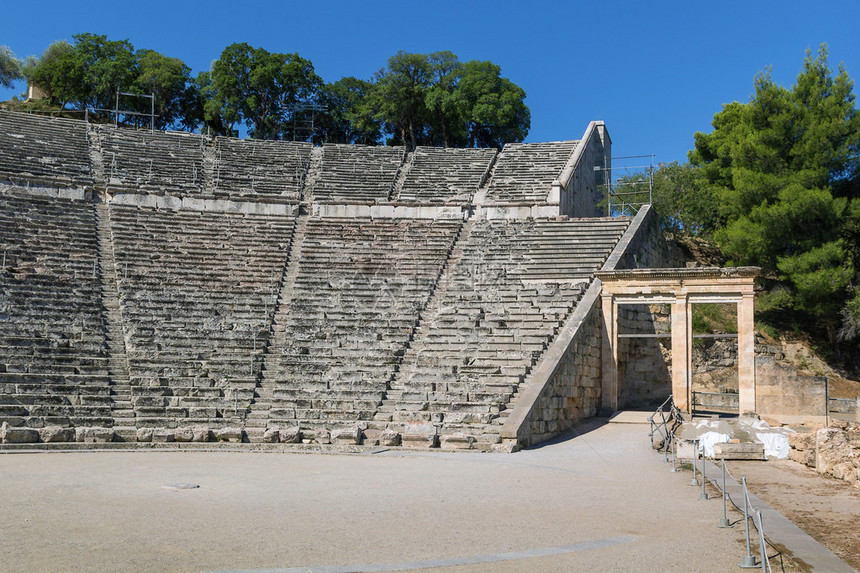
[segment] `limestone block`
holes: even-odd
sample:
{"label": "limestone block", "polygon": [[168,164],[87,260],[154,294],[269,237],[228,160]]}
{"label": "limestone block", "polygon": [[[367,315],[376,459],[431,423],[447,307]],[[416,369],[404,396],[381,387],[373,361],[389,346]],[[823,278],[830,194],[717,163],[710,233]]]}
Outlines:
{"label": "limestone block", "polygon": [[357,445],[361,444],[362,432],[361,428],[357,426],[347,428],[342,428],[333,430],[330,435],[331,442],[335,444],[352,445]]}
{"label": "limestone block", "polygon": [[814,450],[816,438],[816,434],[813,432],[797,432],[789,434],[789,446],[793,449],[800,450],[798,451]]}
{"label": "limestone block", "polygon": [[264,431],[263,437],[263,441],[266,443],[279,443],[280,439],[280,433],[279,429],[275,428],[269,428]]}
{"label": "limestone block", "polygon": [[302,443],[302,433],[299,426],[293,426],[286,428],[279,428],[279,438],[281,443]]}
{"label": "limestone block", "polygon": [[48,443],[57,442],[75,442],[75,429],[58,426],[47,426],[38,430],[42,442]]}
{"label": "limestone block", "polygon": [[113,429],[102,427],[88,427],[84,428],[76,428],[76,442],[97,443],[105,443],[113,441],[115,435]]}
{"label": "limestone block", "polygon": [[174,441],[174,432],[169,429],[158,428],[153,430],[151,441],[157,443],[168,443]]}
{"label": "limestone block", "polygon": [[379,438],[379,445],[384,446],[392,447],[401,445],[401,434],[393,430],[389,429],[385,429],[382,433]]}
{"label": "limestone block", "polygon": [[764,460],[764,444],[758,443],[734,443],[729,442],[725,443],[718,443],[714,444],[714,458],[718,459],[737,460]]}
{"label": "limestone block", "polygon": [[190,428],[192,431],[192,442],[207,442],[210,440],[211,432],[208,427],[204,426],[193,426]]}
{"label": "limestone block", "polygon": [[153,434],[153,428],[138,428],[136,432],[136,440],[139,442],[151,442]]}
{"label": "limestone block", "polygon": [[190,442],[193,440],[194,434],[192,429],[188,427],[181,428],[174,429],[174,442]]}
{"label": "limestone block", "polygon": [[243,432],[241,428],[235,427],[225,427],[215,431],[215,436],[218,441],[233,443],[241,443],[243,439]]}
{"label": "limestone block", "polygon": [[362,444],[368,446],[376,446],[380,445],[380,438],[382,434],[383,430],[373,429],[366,429],[363,431]]}
{"label": "limestone block", "polygon": [[856,447],[852,447],[852,441],[850,437],[855,433],[848,430],[830,427],[816,431],[816,471],[821,474],[827,474],[851,482],[856,478],[854,458],[858,455]]}
{"label": "limestone block", "polygon": [[435,447],[438,443],[437,428],[434,424],[430,423],[413,422],[407,423],[405,428],[401,435],[401,441],[402,445],[407,446],[425,448]]}
{"label": "limestone block", "polygon": [[314,439],[315,442],[321,444],[331,444],[331,435],[329,431],[325,429],[320,429],[315,432]]}
{"label": "limestone block", "polygon": [[461,432],[440,436],[440,447],[443,449],[471,449],[476,440],[473,436]]}
{"label": "limestone block", "polygon": [[26,443],[35,443],[39,441],[39,431],[30,428],[12,427],[7,422],[3,422],[2,426],[0,426],[0,442],[7,444]]}

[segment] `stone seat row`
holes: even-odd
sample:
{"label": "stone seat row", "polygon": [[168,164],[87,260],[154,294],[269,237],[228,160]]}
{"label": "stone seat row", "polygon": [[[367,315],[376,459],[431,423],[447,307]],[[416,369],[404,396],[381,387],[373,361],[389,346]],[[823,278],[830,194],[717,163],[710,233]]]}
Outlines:
{"label": "stone seat row", "polygon": [[261,194],[281,196],[296,200],[301,199],[301,191],[309,165],[312,146],[308,143],[272,141],[240,140],[222,137],[216,137],[215,144],[214,185],[213,192],[225,192],[229,195]]}
{"label": "stone seat row", "polygon": [[202,189],[204,181],[203,154],[204,139],[199,136],[174,134],[170,133],[123,130],[105,127],[96,130],[100,136],[106,182],[110,186],[118,185],[131,188],[177,189],[188,188]]}
{"label": "stone seat row", "polygon": [[496,149],[459,149],[424,147],[418,146],[413,154],[411,164],[398,197],[398,201],[417,202],[435,204],[443,204],[449,202],[468,202],[486,178],[491,164],[496,155]]}
{"label": "stone seat row", "polygon": [[93,180],[91,172],[87,139],[86,123],[61,118],[24,114],[0,110],[0,174],[11,175],[17,179],[31,177],[38,179],[56,180],[67,185],[92,185]]}
{"label": "stone seat row", "polygon": [[515,144],[510,143],[505,145],[497,160],[494,173],[487,192],[487,201],[492,202],[545,202],[550,191],[552,182],[559,178],[578,142],[574,141]]}

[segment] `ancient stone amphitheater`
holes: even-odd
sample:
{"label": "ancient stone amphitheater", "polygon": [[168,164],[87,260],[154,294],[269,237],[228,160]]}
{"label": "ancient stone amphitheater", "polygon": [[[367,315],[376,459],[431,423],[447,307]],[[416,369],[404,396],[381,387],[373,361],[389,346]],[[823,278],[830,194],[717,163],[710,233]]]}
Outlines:
{"label": "ancient stone amphitheater", "polygon": [[597,217],[599,170],[610,157],[610,141],[603,123],[592,122],[579,141],[506,145],[503,150],[377,147],[242,140],[167,132],[136,131],[0,110],[0,419],[4,443],[75,441],[151,442],[210,441],[373,444],[509,451],[556,435],[601,409],[599,289],[594,270],[656,265],[661,255],[652,215],[644,208],[635,219]]}

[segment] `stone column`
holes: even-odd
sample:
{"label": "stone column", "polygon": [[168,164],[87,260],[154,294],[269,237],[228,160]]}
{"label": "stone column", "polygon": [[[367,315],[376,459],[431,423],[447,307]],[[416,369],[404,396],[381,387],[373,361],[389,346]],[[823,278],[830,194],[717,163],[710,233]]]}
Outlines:
{"label": "stone column", "polygon": [[691,413],[691,406],[689,380],[689,365],[690,359],[688,341],[690,324],[688,320],[688,304],[687,295],[682,293],[676,293],[676,299],[671,306],[671,346],[672,389],[674,405],[680,410]]}
{"label": "stone column", "polygon": [[601,294],[603,323],[602,336],[602,350],[601,355],[602,365],[601,408],[615,411],[617,407],[617,389],[618,385],[617,378],[618,374],[617,369],[618,365],[617,358],[617,307],[614,303],[614,296],[606,294]]}
{"label": "stone column", "polygon": [[756,407],[755,376],[754,298],[754,294],[745,292],[738,306],[738,364],[739,386],[739,414],[746,412],[755,412]]}

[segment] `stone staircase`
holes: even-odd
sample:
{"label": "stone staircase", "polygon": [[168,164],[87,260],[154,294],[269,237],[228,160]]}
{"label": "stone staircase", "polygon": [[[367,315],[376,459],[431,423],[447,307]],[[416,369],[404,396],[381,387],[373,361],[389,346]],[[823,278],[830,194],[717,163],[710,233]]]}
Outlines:
{"label": "stone staircase", "polygon": [[[417,325],[410,337],[407,348],[420,353],[420,342],[426,335],[428,324],[432,324],[440,312],[440,308],[454,277],[454,272],[463,255],[463,245],[467,242],[475,222],[475,218],[468,218],[461,228],[449,254],[445,265],[425,308],[420,312]],[[374,421],[381,422],[393,422],[416,421],[415,417],[402,415],[398,406],[402,401],[406,388],[402,381],[404,376],[410,373],[406,365],[407,370],[402,370],[403,366],[398,367],[398,373],[393,380],[389,383],[389,387],[374,417]]]}
{"label": "stone staircase", "polygon": [[296,220],[288,255],[271,324],[271,330],[263,352],[256,390],[245,424],[245,428],[253,428],[255,437],[267,427],[273,396],[273,379],[279,371],[277,365],[273,363],[273,349],[281,349],[286,345],[285,322],[290,313],[293,291],[298,273],[298,263],[302,254],[302,245],[309,217],[301,214]]}
{"label": "stone staircase", "polygon": [[108,366],[111,382],[110,392],[111,400],[111,415],[114,420],[114,430],[124,441],[134,441],[136,425],[124,332],[119,300],[119,292],[117,284],[117,272],[111,231],[109,206],[105,203],[98,203],[96,207],[100,274],[105,333],[109,356]]}
{"label": "stone staircase", "polygon": [[311,151],[308,167],[304,181],[303,187],[301,193],[301,200],[304,206],[310,205],[313,200],[313,190],[316,184],[319,179],[322,166],[322,148],[318,147],[314,147]]}
{"label": "stone staircase", "polygon": [[405,182],[412,166],[414,156],[414,152],[407,152],[404,157],[403,161],[395,177],[395,181],[388,200],[395,201],[399,198]]}

